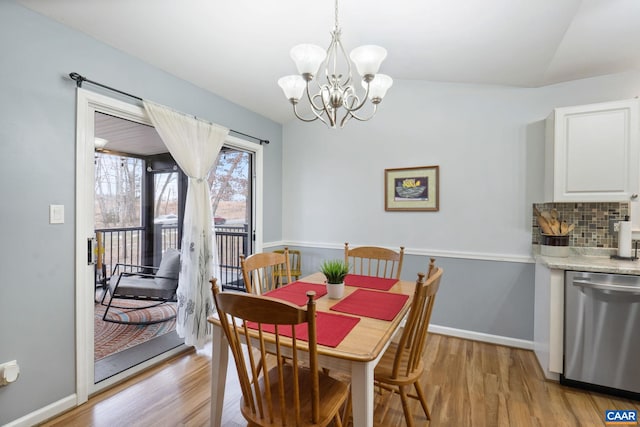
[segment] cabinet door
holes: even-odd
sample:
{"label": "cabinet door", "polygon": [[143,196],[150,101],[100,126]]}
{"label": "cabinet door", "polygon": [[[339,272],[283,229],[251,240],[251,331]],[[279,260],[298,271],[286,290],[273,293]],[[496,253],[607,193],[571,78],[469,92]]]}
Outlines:
{"label": "cabinet door", "polygon": [[582,106],[559,108],[554,111],[552,139],[551,154],[553,166],[552,177],[552,201],[629,201],[638,196],[639,149],[640,143],[638,139],[639,114],[638,99],[627,100]]}

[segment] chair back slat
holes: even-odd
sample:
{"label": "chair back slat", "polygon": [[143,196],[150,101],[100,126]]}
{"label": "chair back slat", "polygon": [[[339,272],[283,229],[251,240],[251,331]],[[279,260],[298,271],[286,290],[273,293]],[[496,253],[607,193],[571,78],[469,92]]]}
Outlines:
{"label": "chair back slat", "polygon": [[[214,279],[212,283],[212,291],[221,326],[229,343],[234,358],[243,395],[242,413],[251,425],[281,425],[300,426],[317,424],[320,417],[320,394],[317,355],[316,317],[314,292],[307,292],[308,300],[306,306],[301,308],[287,302],[264,296],[235,292],[221,292]],[[295,325],[306,324],[307,341],[299,340]],[[299,368],[307,362],[300,351],[308,355],[308,368],[304,368],[305,376]],[[310,400],[310,407],[304,404]]]}
{"label": "chair back slat", "polygon": [[398,349],[394,359],[392,377],[397,377],[400,375],[407,376],[419,368],[422,358],[426,341],[430,319],[437,291],[438,291],[443,270],[434,266],[431,272],[431,276],[425,279],[425,274],[419,272],[412,303],[406,323],[398,345]]}
{"label": "chair back slat", "polygon": [[[247,355],[249,360],[249,364],[251,372],[251,384],[253,384],[253,393],[260,393],[259,385],[258,381],[261,370],[266,368],[264,364],[266,360],[263,351],[262,346],[259,346],[258,350],[261,356],[256,363],[256,360],[254,346],[251,340],[246,340],[247,350]],[[261,417],[264,417],[264,411],[262,399],[255,399],[250,405],[255,414],[256,408]],[[243,321],[242,327],[243,333],[245,337],[248,336],[248,325]],[[258,331],[259,335],[259,342],[264,341],[261,324]],[[266,391],[270,394],[270,388],[268,382],[267,383]],[[268,413],[272,412],[273,408],[268,408]],[[241,328],[236,328],[236,335],[240,329]],[[238,341],[241,342],[240,336],[238,334]],[[269,403],[270,399],[266,401]]]}
{"label": "chair back slat", "polygon": [[240,261],[244,281],[247,292],[259,295],[274,289],[282,285],[283,279],[286,279],[286,283],[291,283],[291,270],[288,249],[285,249],[282,253],[272,252],[267,252],[254,254],[247,257],[240,255]]}
{"label": "chair back slat", "polygon": [[[247,368],[242,350],[242,343],[240,337],[239,330],[240,326],[236,323],[236,319],[232,317],[230,322],[228,316],[221,316],[220,319],[222,325],[233,356],[236,361],[236,365],[244,402],[245,406],[250,406],[252,411],[256,412],[256,401],[247,397],[252,395],[251,387],[252,381],[249,381],[247,375],[240,375],[240,372],[246,372]],[[251,353],[251,349],[249,349],[249,353]],[[263,410],[260,408],[261,414]]]}
{"label": "chair back slat", "polygon": [[353,274],[365,275],[379,277],[400,279],[402,269],[404,253],[404,247],[400,247],[399,252],[394,251],[386,248],[371,246],[366,246],[350,248],[347,241],[344,248],[344,260],[350,267]]}

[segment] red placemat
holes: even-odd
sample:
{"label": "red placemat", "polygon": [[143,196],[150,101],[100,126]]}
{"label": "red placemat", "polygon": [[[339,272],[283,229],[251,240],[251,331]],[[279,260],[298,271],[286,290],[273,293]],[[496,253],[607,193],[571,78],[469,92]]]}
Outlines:
{"label": "red placemat", "polygon": [[387,291],[391,289],[398,281],[397,279],[382,278],[370,276],[349,274],[344,278],[345,285],[363,288],[382,290]]}
{"label": "red placemat", "polygon": [[316,291],[315,300],[323,296],[327,293],[326,286],[322,284],[316,284],[297,281],[266,293],[263,295],[290,302],[299,306],[304,306],[307,302],[306,291]]}
{"label": "red placemat", "polygon": [[331,307],[331,310],[389,321],[393,319],[403,307],[409,297],[408,295],[358,289]]}
{"label": "red placemat", "polygon": [[[316,312],[316,326],[317,340],[318,344],[331,347],[337,347],[361,319],[333,313],[320,312]],[[308,329],[306,322],[295,326],[296,337],[300,340],[308,341]],[[291,326],[285,325],[280,325],[279,330],[281,335],[292,337]],[[275,330],[275,325],[263,324],[263,331],[273,333]],[[247,322],[247,326],[253,329],[257,329],[257,323],[253,322]]]}

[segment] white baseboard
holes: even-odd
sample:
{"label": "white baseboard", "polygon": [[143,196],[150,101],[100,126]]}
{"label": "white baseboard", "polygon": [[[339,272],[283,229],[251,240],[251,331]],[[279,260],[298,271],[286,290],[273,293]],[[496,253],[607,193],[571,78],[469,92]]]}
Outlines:
{"label": "white baseboard", "polygon": [[[67,411],[74,408],[79,405],[77,394],[73,394],[49,405],[32,412],[1,427],[28,427],[36,425],[51,418],[58,416]],[[91,393],[94,394],[125,380],[130,377],[164,361],[182,352],[188,351],[188,347],[181,345],[154,358],[135,366],[124,372],[101,382]]]}
{"label": "white baseboard", "polygon": [[77,398],[76,394],[73,394],[44,407],[30,413],[5,425],[4,427],[27,427],[36,425],[77,406]]}
{"label": "white baseboard", "polygon": [[477,332],[441,326],[431,324],[428,330],[433,333],[450,336],[483,342],[529,350],[533,350],[534,346],[532,341],[525,340]]}

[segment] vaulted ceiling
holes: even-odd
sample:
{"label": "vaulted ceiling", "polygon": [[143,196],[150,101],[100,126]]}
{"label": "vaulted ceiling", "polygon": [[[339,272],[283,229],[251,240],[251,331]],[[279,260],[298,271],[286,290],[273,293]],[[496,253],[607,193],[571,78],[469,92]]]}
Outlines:
{"label": "vaulted ceiling", "polygon": [[[534,87],[640,68],[640,1],[636,0],[365,0],[341,0],[339,7],[339,19],[347,51],[363,44],[379,44],[387,49],[388,55],[380,70],[396,79],[489,84]],[[279,77],[296,72],[289,55],[290,47],[305,42],[328,46],[334,15],[334,0],[74,0],[18,0],[21,4],[244,107],[282,123],[292,119],[290,106],[276,83]]]}

